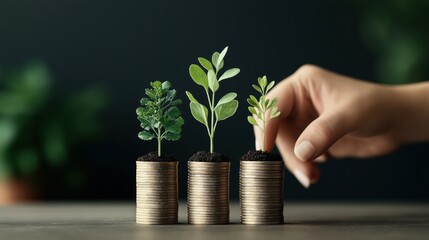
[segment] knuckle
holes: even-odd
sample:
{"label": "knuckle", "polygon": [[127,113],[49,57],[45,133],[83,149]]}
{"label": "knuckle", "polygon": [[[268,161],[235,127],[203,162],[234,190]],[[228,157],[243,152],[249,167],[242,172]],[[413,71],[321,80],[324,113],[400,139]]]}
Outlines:
{"label": "knuckle", "polygon": [[317,135],[322,139],[329,140],[327,139],[332,139],[335,135],[335,126],[329,121],[325,119],[319,119],[316,124],[313,125],[313,133]]}
{"label": "knuckle", "polygon": [[302,66],[295,72],[295,80],[299,83],[297,84],[302,84],[305,86],[312,86],[318,81],[314,81],[317,79],[320,80],[322,75],[324,71],[322,68],[315,65],[310,64],[306,64]]}
{"label": "knuckle", "polygon": [[315,65],[309,64],[304,64],[296,71],[297,75],[307,78],[311,78],[314,76],[318,75],[322,70],[321,68]]}

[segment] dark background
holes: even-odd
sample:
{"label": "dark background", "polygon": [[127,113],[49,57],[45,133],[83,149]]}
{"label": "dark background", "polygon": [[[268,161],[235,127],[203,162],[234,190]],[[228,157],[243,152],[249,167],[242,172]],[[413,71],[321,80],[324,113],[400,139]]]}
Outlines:
{"label": "dark background", "polygon": [[[85,166],[89,176],[84,187],[77,194],[67,195],[60,188],[50,192],[46,199],[133,199],[135,195],[135,159],[140,155],[156,149],[156,142],[144,142],[138,139],[139,124],[134,113],[150,81],[159,80],[170,80],[185,103],[181,107],[185,121],[182,140],[175,142],[164,142],[164,152],[174,153],[180,160],[180,196],[184,199],[186,192],[186,161],[195,151],[208,149],[208,140],[204,127],[191,117],[184,91],[189,90],[199,96],[203,91],[188,77],[188,66],[200,56],[209,57],[215,51],[221,51],[225,46],[229,46],[225,67],[240,67],[241,73],[234,79],[223,82],[220,92],[234,91],[239,94],[240,108],[233,118],[220,123],[215,140],[216,151],[223,152],[232,159],[231,178],[231,196],[236,199],[238,195],[238,158],[254,146],[253,132],[246,120],[247,112],[245,98],[252,92],[251,85],[259,75],[267,75],[269,79],[279,81],[291,74],[300,66],[307,63],[313,63],[338,72],[359,78],[377,80],[374,53],[364,44],[359,23],[359,15],[353,5],[335,1],[178,1],[146,0],[142,1],[78,0],[69,1],[61,0],[0,0],[0,66],[16,66],[35,58],[44,61],[50,68],[55,80],[54,85],[55,95],[59,96],[95,83],[105,87],[109,94],[109,102],[100,122],[105,127],[100,142],[85,146],[76,153],[77,157],[87,159]],[[342,160],[331,160],[321,166],[322,176],[318,183],[305,191],[288,171],[285,176],[285,200],[375,200],[379,199],[427,201],[429,196],[429,180],[426,173],[429,166],[427,153],[428,145],[418,144],[403,148],[392,154],[383,157],[367,160],[346,159]]]}

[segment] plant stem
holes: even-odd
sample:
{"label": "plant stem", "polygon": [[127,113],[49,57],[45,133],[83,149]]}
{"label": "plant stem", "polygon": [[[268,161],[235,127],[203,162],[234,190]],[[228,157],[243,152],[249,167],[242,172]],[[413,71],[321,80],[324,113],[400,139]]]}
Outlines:
{"label": "plant stem", "polygon": [[[265,152],[265,138],[266,122],[266,114],[265,116],[266,112],[265,105],[263,102],[261,107],[263,112],[262,114],[263,118],[262,116],[263,128],[262,134],[263,136],[263,140],[262,149],[261,147],[262,152]],[[264,97],[265,100],[265,91],[263,95]]]}
{"label": "plant stem", "polygon": [[264,151],[265,153],[265,121],[263,121],[263,128],[262,133],[263,141],[261,149],[263,153]]}
{"label": "plant stem", "polygon": [[215,96],[215,92],[212,93],[211,108],[211,123],[210,146],[210,153],[214,153],[214,106]]}
{"label": "plant stem", "polygon": [[157,137],[158,141],[158,157],[162,156],[161,155],[161,143],[162,137],[161,132],[161,128],[158,128],[158,133]]}

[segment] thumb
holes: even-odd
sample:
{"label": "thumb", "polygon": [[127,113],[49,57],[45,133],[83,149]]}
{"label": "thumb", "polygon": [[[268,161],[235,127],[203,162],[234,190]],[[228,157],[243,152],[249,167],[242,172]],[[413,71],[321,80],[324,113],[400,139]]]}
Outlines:
{"label": "thumb", "polygon": [[335,113],[324,113],[308,125],[297,140],[294,149],[294,153],[297,158],[302,161],[312,161],[327,151],[335,142],[348,133],[352,131],[353,122],[349,119],[354,119],[348,117],[341,113],[342,111],[338,111]]}

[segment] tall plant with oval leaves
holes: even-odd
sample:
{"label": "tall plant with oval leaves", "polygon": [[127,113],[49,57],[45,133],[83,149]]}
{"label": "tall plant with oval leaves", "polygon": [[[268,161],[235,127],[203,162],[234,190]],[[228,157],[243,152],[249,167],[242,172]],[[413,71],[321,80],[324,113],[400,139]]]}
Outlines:
{"label": "tall plant with oval leaves", "polygon": [[[261,150],[265,153],[265,132],[267,120],[278,117],[281,113],[279,111],[277,106],[278,98],[270,99],[266,97],[267,92],[275,85],[275,80],[268,83],[266,75],[258,78],[258,85],[252,85],[255,90],[261,94],[259,100],[251,94],[247,100],[250,105],[248,109],[252,115],[247,118],[249,123],[259,128],[262,132],[263,138],[263,142]],[[261,121],[256,121],[255,117]]]}
{"label": "tall plant with oval leaves", "polygon": [[189,68],[189,74],[195,83],[203,87],[204,90],[207,97],[208,107],[205,106],[198,101],[190,92],[186,91],[186,93],[190,101],[190,109],[194,118],[205,126],[210,140],[210,153],[214,153],[214,136],[218,122],[228,119],[235,114],[239,104],[237,100],[235,100],[237,94],[233,92],[228,93],[221,98],[217,103],[216,100],[216,94],[219,90],[220,84],[223,80],[229,79],[236,76],[241,70],[237,68],[232,68],[227,70],[218,77],[220,71],[224,66],[224,59],[228,50],[227,46],[220,52],[215,52],[212,56],[211,61],[203,57],[199,57],[198,60],[201,65],[207,72],[205,72],[198,64],[191,64]]}
{"label": "tall plant with oval leaves", "polygon": [[144,89],[147,96],[147,98],[142,98],[140,102],[142,106],[136,109],[137,116],[143,130],[139,132],[138,137],[143,140],[151,140],[156,138],[158,142],[158,156],[161,156],[161,143],[163,139],[173,141],[180,139],[181,135],[181,128],[184,123],[181,113],[178,107],[182,102],[180,99],[174,99],[176,96],[176,90],[171,88],[170,82],[166,81],[162,82],[157,81],[149,83],[152,88]]}

